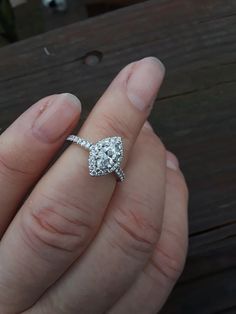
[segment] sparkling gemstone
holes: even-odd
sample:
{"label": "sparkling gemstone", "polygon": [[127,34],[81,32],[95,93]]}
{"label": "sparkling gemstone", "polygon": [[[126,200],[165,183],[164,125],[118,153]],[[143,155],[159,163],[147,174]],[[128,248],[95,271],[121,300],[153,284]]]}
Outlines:
{"label": "sparkling gemstone", "polygon": [[112,172],[117,168],[119,167],[122,160],[123,154],[123,148],[122,141],[120,137],[109,137],[111,138],[106,138],[94,144],[93,145],[90,150],[89,161],[89,170],[91,175],[95,175],[96,176],[100,175],[104,175]]}

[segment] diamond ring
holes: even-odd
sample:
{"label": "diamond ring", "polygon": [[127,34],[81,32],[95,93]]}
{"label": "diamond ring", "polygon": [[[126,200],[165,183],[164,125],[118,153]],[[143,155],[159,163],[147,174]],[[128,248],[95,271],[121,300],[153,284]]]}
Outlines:
{"label": "diamond ring", "polygon": [[79,145],[83,148],[89,151],[88,165],[89,169],[89,174],[92,176],[101,176],[109,174],[113,172],[115,173],[119,181],[123,181],[125,177],[124,173],[120,166],[123,158],[123,145],[121,137],[108,137],[98,141],[94,145],[86,140],[74,135],[70,135],[67,140]]}

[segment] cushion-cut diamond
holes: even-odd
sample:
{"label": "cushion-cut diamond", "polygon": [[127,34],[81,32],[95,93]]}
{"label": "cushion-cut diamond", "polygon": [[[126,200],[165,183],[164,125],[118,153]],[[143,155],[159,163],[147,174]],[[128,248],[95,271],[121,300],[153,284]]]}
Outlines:
{"label": "cushion-cut diamond", "polygon": [[103,175],[107,174],[112,172],[119,167],[122,160],[123,154],[123,148],[122,141],[120,137],[110,137],[102,140],[91,146],[89,158],[89,168],[90,174],[94,176]]}

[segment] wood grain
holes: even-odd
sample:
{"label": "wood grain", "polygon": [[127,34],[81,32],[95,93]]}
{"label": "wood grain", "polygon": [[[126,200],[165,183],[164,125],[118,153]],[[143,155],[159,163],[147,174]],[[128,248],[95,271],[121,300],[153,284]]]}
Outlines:
{"label": "wood grain", "polygon": [[[189,255],[185,271],[179,283],[174,290],[162,313],[200,314],[221,313],[236,313],[236,179],[236,20],[236,2],[232,0],[153,0],[113,12],[56,30],[4,48],[0,50],[0,129],[4,129],[22,112],[31,104],[45,95],[62,92],[72,92],[79,96],[84,106],[84,118],[117,72],[128,62],[150,55],[158,56],[166,64],[167,76],[151,117],[152,124],[170,150],[174,151],[178,156],[190,188],[190,205],[189,209],[190,227],[190,242]],[[86,59],[89,54],[96,56],[97,51],[101,57],[94,66],[86,64]],[[50,54],[45,54],[45,46]]]}

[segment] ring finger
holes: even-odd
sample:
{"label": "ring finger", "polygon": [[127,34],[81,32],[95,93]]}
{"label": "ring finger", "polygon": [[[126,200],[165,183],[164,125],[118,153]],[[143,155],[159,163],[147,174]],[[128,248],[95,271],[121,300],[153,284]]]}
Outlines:
{"label": "ring finger", "polygon": [[134,147],[127,166],[128,180],[121,185],[117,187],[111,201],[103,224],[92,244],[80,260],[51,288],[28,314],[40,311],[53,314],[74,314],[79,313],[88,314],[94,313],[98,314],[106,312],[128,289],[142,270],[153,253],[161,232],[165,195],[165,174],[166,170],[165,149],[151,129],[143,128]]}

